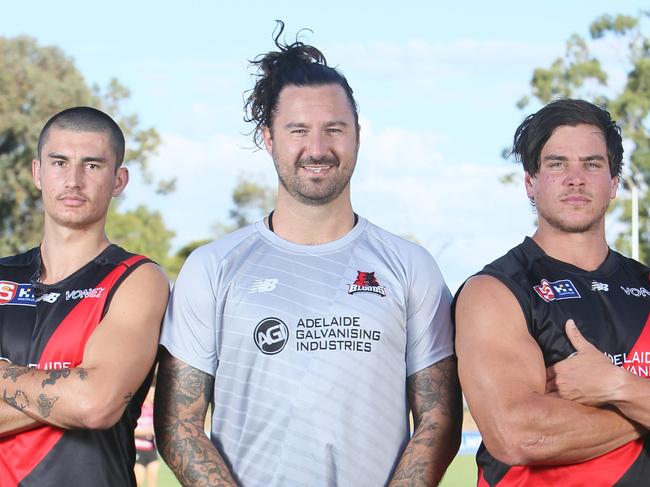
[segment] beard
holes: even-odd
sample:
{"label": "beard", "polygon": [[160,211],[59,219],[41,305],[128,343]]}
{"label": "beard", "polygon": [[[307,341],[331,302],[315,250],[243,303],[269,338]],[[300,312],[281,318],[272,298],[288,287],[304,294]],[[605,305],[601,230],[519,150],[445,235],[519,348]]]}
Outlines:
{"label": "beard", "polygon": [[[327,204],[335,200],[348,186],[351,178],[355,163],[351,163],[349,169],[342,172],[340,161],[335,156],[326,156],[319,158],[309,157],[300,159],[287,170],[282,169],[288,165],[279,163],[275,158],[274,162],[280,183],[291,196],[301,203],[311,206],[318,206]],[[311,175],[302,170],[305,166],[314,167],[321,166],[333,174],[323,174],[315,173]]]}

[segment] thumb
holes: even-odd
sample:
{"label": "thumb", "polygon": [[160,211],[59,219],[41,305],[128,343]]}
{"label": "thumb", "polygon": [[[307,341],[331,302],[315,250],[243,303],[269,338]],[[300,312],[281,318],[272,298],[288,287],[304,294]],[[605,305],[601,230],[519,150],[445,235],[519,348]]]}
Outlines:
{"label": "thumb", "polygon": [[569,340],[575,349],[579,352],[588,348],[593,348],[593,345],[585,339],[583,335],[580,332],[572,319],[568,319],[565,326],[566,334]]}

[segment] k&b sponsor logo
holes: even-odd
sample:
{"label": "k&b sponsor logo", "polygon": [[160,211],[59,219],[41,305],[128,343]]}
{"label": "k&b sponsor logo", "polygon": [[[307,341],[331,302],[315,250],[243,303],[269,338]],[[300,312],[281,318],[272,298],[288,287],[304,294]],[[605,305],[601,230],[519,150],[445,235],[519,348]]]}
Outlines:
{"label": "k&b sponsor logo", "polygon": [[254,340],[256,345],[263,354],[270,355],[274,355],[282,351],[287,344],[289,335],[288,328],[284,322],[277,318],[270,317],[262,320],[256,327],[254,331]]}
{"label": "k&b sponsor logo", "polygon": [[0,281],[0,305],[18,305],[35,306],[35,298],[31,284],[27,283],[17,283],[10,281]]}

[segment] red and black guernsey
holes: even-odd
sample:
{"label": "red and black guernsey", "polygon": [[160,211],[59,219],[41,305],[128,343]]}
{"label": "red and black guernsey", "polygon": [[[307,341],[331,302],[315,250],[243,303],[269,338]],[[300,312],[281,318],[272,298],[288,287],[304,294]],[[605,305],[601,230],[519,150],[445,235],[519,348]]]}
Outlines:
{"label": "red and black guernsey", "polygon": [[[612,250],[602,264],[596,271],[588,272],[550,257],[529,237],[523,243],[483,269],[479,274],[491,275],[505,284],[515,296],[524,312],[529,332],[541,347],[546,367],[566,358],[575,351],[565,334],[565,320],[572,318],[583,335],[617,365],[646,378],[650,375],[650,328],[648,321],[650,310],[649,268]],[[634,486],[647,485],[650,480],[650,443],[647,437],[630,443],[595,459],[577,464],[562,466],[509,466],[494,459],[482,444],[477,454],[479,473],[478,486],[526,486],[530,487],[556,485],[569,486]]]}
{"label": "red and black guernsey", "polygon": [[[149,260],[142,256],[129,253],[115,245],[111,245],[89,263],[59,283],[52,285],[37,283],[41,267],[40,252],[38,248],[16,256],[0,259],[0,355],[15,364],[48,369],[70,368],[80,365],[87,341],[106,313],[115,292],[124,279],[139,266]],[[131,400],[119,422],[107,430],[66,430],[48,425],[0,439],[0,485],[30,487],[87,485],[112,487],[136,485],[133,470],[135,458],[134,429],[150,382],[146,381]]]}

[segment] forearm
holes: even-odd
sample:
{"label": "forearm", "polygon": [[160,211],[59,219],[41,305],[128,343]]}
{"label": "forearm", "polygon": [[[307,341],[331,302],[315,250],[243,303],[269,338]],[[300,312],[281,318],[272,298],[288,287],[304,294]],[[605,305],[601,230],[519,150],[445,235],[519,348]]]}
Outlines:
{"label": "forearm", "polygon": [[189,418],[170,422],[165,420],[166,426],[157,429],[156,440],[159,451],[163,459],[174,473],[183,486],[208,486],[233,487],[237,485],[224,460],[203,430],[203,422],[196,419]]}
{"label": "forearm", "polygon": [[433,421],[432,423],[422,423],[415,431],[403,453],[399,463],[394,473],[389,487],[410,486],[431,486],[438,485],[448,466],[453,459],[458,449],[460,438],[458,431],[454,431],[450,428],[445,428]]}
{"label": "forearm", "polygon": [[[0,389],[2,393],[2,399],[6,404],[40,422],[46,423],[67,429],[76,428],[89,428],[93,426],[92,422],[102,418],[92,418],[93,415],[101,416],[92,405],[100,397],[99,388],[92,385],[96,382],[106,382],[100,378],[92,378],[93,372],[82,368],[77,368],[50,370],[41,370],[22,366],[10,365],[0,368]],[[122,411],[129,398],[125,397],[121,401]]]}
{"label": "forearm", "polygon": [[43,423],[38,421],[21,411],[11,406],[4,402],[0,401],[0,437],[8,436],[35,428],[43,425]]}
{"label": "forearm", "polygon": [[626,417],[640,424],[646,429],[650,429],[650,381],[646,378],[641,377],[631,373],[623,369],[619,369],[621,377],[620,386],[615,388],[613,400],[610,402]]}
{"label": "forearm", "polygon": [[154,410],[154,425],[159,453],[184,486],[205,486],[236,487],[236,483],[223,457],[205,434],[204,429],[205,419],[215,380],[212,376],[190,366],[172,356],[163,348],[160,355],[159,367]]}
{"label": "forearm", "polygon": [[415,423],[415,430],[402,455],[399,463],[393,475],[390,487],[412,486],[417,487],[433,486],[438,484],[455,455],[460,444],[462,417],[462,399],[457,375],[455,358],[449,357],[434,365],[409,377],[408,390]]}
{"label": "forearm", "polygon": [[621,415],[618,411],[582,405],[574,402],[547,395],[532,393],[530,398],[515,405],[501,407],[494,405],[495,413],[484,418],[477,414],[476,418],[488,451],[498,460],[511,465],[546,465],[579,463],[600,456],[644,435],[646,431],[637,424]]}

